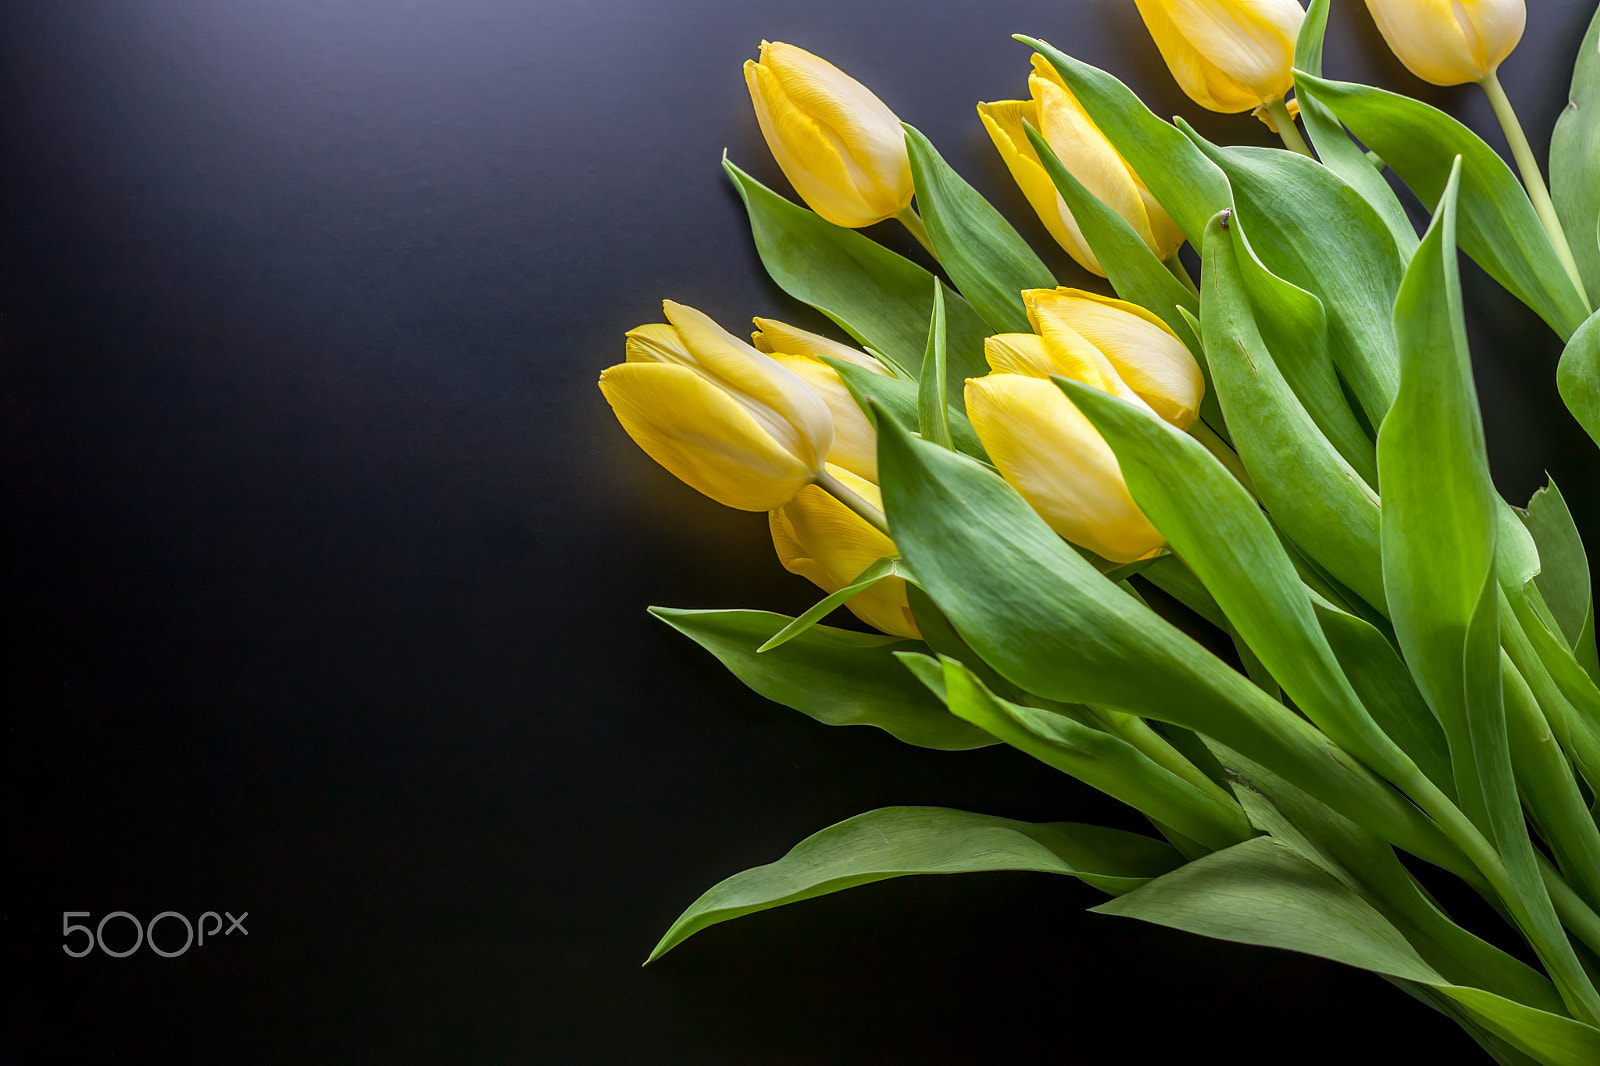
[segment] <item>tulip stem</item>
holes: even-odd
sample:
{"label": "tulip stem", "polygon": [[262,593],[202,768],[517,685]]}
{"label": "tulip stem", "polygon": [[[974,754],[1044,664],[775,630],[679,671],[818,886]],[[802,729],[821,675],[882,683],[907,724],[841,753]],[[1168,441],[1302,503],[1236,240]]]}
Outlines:
{"label": "tulip stem", "polygon": [[825,471],[818,476],[816,484],[825,491],[884,535],[889,536],[889,530],[884,512],[869,503],[832,474]]}
{"label": "tulip stem", "polygon": [[1300,133],[1294,119],[1290,114],[1283,96],[1265,105],[1267,113],[1271,118],[1275,128],[1286,148],[1294,152],[1311,158],[1315,157]]}
{"label": "tulip stem", "polygon": [[938,256],[931,242],[930,236],[922,219],[915,209],[909,205],[895,216],[931,256],[938,262]]}
{"label": "tulip stem", "polygon": [[1162,261],[1164,266],[1179,280],[1192,295],[1198,298],[1200,294],[1195,282],[1181,261],[1178,251],[1175,250],[1172,255]]}
{"label": "tulip stem", "polygon": [[1528,142],[1520,122],[1495,72],[1491,72],[1480,82],[1501,125],[1521,173],[1530,200],[1562,264],[1588,310],[1590,304],[1575,261],[1536,159]]}

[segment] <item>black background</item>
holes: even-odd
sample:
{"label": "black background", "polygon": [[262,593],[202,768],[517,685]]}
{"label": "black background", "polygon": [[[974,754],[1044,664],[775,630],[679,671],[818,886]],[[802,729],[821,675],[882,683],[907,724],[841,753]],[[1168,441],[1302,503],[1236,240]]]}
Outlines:
{"label": "black background", "polygon": [[[662,296],[697,305],[736,331],[756,313],[822,325],[763,278],[719,151],[787,193],[760,139],[738,68],[763,36],[809,47],[862,79],[1001,206],[1071,285],[1091,280],[1050,245],[988,143],[972,104],[1025,94],[1028,53],[1009,33],[1035,33],[1123,77],[1161,114],[1183,113],[1213,140],[1269,143],[1255,119],[1201,112],[1170,81],[1129,0],[988,5],[921,0],[593,1],[64,0],[6,5],[0,27],[0,328],[5,436],[7,990],[0,1053],[13,1062],[635,1062],[666,1063],[1157,1062],[1206,1050],[1261,1061],[1471,1061],[1476,1051],[1452,1026],[1368,973],[1083,913],[1101,896],[1070,879],[1008,874],[889,881],[710,929],[646,971],[638,964],[679,910],[720,877],[775,858],[807,833],[877,805],[934,803],[1024,819],[1138,824],[1115,805],[1011,752],[923,752],[869,729],[831,730],[756,697],[643,612],[646,604],[802,609],[816,593],[777,567],[761,516],[720,509],[649,463],[614,423],[594,384],[630,326],[658,319]],[[1558,343],[1536,318],[1466,265],[1467,303],[1496,476],[1510,499],[1524,502],[1548,468],[1567,487],[1591,544],[1600,543],[1596,460],[1552,386]],[[63,955],[60,912],[248,911],[247,930],[173,959]],[[1526,39],[1501,72],[1542,155],[1591,9],[1587,0],[1534,0]],[[1422,86],[1390,56],[1358,3],[1337,3],[1326,71],[1419,94],[1503,144],[1479,91]],[[904,232],[881,226],[873,236],[917,256]]]}

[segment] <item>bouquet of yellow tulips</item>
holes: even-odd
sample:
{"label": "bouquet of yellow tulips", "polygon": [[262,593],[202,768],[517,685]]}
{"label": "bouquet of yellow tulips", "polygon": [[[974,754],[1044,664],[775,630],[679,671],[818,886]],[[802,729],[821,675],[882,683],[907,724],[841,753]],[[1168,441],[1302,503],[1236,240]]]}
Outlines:
{"label": "bouquet of yellow tulips", "polygon": [[[1223,147],[1156,117],[1113,76],[1034,38],[1026,99],[978,103],[978,117],[1047,233],[1117,295],[1064,287],[1001,215],[867,88],[822,59],[790,44],[765,43],[744,71],[761,132],[804,208],[724,160],[772,280],[839,326],[845,341],[761,318],[749,343],[691,307],[665,302],[665,322],[638,326],[599,385],[624,429],[655,461],[720,504],[768,514],[779,562],[826,594],[798,618],[755,610],[652,610],[762,695],[829,725],[870,724],[909,744],[952,751],[1004,743],[1131,806],[1150,820],[1148,835],[1068,822],[1037,824],[930,806],[876,809],[819,831],[776,861],[720,881],[683,912],[650,959],[715,923],[877,880],[912,874],[1020,869],[1076,876],[1113,897],[1096,909],[1227,940],[1307,952],[1378,973],[1460,1024],[1498,1063],[1600,1064],[1600,676],[1589,565],[1567,504],[1553,482],[1516,508],[1492,488],[1463,321],[1458,248],[1564,339],[1557,385],[1574,419],[1600,440],[1600,16],[1588,28],[1549,155],[1549,186],[1494,72],[1523,34],[1524,0],[1366,0],[1379,29],[1406,66],[1433,84],[1481,84],[1508,136],[1516,171],[1464,125],[1414,98],[1322,76],[1323,0],[1135,0],[1182,90],[1207,109],[1253,113],[1280,135],[1284,149]],[[1527,940],[1532,966],[1460,926],[1415,876],[1424,863],[1461,879]],[[938,264],[935,274],[855,231],[892,218],[904,224]],[[1205,644],[1150,609],[1152,587],[1219,631]],[[1419,237],[1385,171],[1424,203],[1432,219]],[[821,624],[841,606],[878,633]]]}

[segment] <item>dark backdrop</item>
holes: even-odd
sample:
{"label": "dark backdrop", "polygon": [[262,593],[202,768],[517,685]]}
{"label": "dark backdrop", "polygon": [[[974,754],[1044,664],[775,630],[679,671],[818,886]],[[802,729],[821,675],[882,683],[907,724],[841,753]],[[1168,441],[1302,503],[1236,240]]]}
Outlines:
{"label": "dark backdrop", "polygon": [[[1013,753],[916,751],[872,729],[828,729],[749,694],[700,652],[647,618],[644,605],[803,607],[816,592],[776,566],[762,516],[719,509],[652,465],[619,431],[594,382],[668,295],[738,326],[756,313],[818,324],[762,277],[719,151],[787,192],[757,133],[738,67],[764,35],[812,48],[863,79],[1002,206],[1071,284],[1089,280],[1049,245],[982,133],[973,102],[1022,95],[1029,54],[1009,33],[1040,34],[1127,79],[1160,114],[1184,113],[1213,139],[1266,144],[1256,120],[1203,113],[1175,89],[1128,0],[991,5],[901,0],[588,0],[246,0],[7,4],[0,28],[0,279],[6,568],[6,995],[0,1053],[13,1062],[593,1062],[689,1063],[1160,1062],[1203,1045],[1266,1061],[1347,1062],[1385,1039],[1453,1061],[1473,1051],[1453,1028],[1371,974],[1083,913],[1100,896],[1071,880],[1020,874],[890,881],[711,929],[646,971],[638,964],[678,911],[719,877],[775,858],[806,833],[881,804],[942,804],[1024,819],[1137,824],[1114,805]],[[1468,304],[1496,474],[1511,500],[1525,501],[1547,469],[1592,499],[1597,467],[1552,387],[1558,346],[1539,321],[1467,266]],[[249,911],[246,928],[177,957],[67,958],[59,925],[64,912]],[[1502,73],[1542,153],[1590,7],[1587,0],[1534,0],[1527,36]],[[1501,143],[1480,93],[1421,86],[1387,53],[1359,4],[1340,2],[1329,33],[1329,73],[1421,93]],[[1579,517],[1593,545],[1600,531],[1592,503]]]}

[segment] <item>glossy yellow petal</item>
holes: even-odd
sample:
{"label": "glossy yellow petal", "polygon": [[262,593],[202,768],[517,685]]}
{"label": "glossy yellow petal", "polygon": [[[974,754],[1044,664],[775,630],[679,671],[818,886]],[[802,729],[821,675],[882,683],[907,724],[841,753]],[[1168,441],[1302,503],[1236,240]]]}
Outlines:
{"label": "glossy yellow petal", "polygon": [[1526,9],[1524,0],[1368,0],[1367,6],[1387,43],[1404,64],[1417,76],[1436,85],[1453,85],[1484,79],[1516,47],[1525,29]]}
{"label": "glossy yellow petal", "polygon": [[599,386],[624,429],[644,451],[681,480],[720,503],[743,510],[762,511],[780,506],[814,480],[814,471],[772,437],[748,409],[693,369],[666,362],[630,362],[608,368],[601,375]]}
{"label": "glossy yellow petal", "polygon": [[759,122],[770,149],[800,196],[821,216],[841,226],[862,227],[892,216],[909,205],[913,192],[909,161],[899,120],[874,94],[830,63],[802,49],[779,42],[762,42],[760,60],[745,63],[746,79]]}
{"label": "glossy yellow petal", "polygon": [[977,109],[986,129],[1016,183],[1051,235],[1080,265],[1101,277],[1105,274],[1043,166],[1025,132],[1024,121],[1038,129],[1039,124],[1037,106],[1032,100],[979,103]]}
{"label": "glossy yellow petal", "polygon": [[785,353],[800,355],[819,355],[841,360],[878,374],[889,375],[889,371],[873,356],[847,345],[775,320],[759,318],[753,320],[758,329],[752,336],[752,343],[758,350],[768,354]]}
{"label": "glossy yellow petal", "polygon": [[1128,302],[1081,290],[1067,289],[1052,304],[1054,314],[1100,351],[1117,373],[1118,377],[1158,415],[1179,428],[1188,428],[1197,417],[1205,386],[1202,372],[1189,350],[1163,321],[1144,308]]}
{"label": "glossy yellow petal", "polygon": [[686,305],[664,300],[664,310],[694,362],[690,365],[748,409],[769,434],[811,470],[819,470],[832,445],[832,418],[826,405],[802,380],[768,356],[722,328],[704,314]]}
{"label": "glossy yellow petal", "polygon": [[1085,383],[1140,407],[1148,406],[1122,379],[1103,352],[1074,328],[1068,316],[1073,308],[1073,294],[1081,290],[1062,289],[1026,289],[1022,294],[1030,322],[1041,339],[1054,373]]}
{"label": "glossy yellow petal", "polygon": [[877,478],[877,438],[876,431],[836,371],[813,356],[775,352],[771,357],[806,382],[825,403],[831,412],[834,430],[832,447],[826,458],[829,464],[838,466],[875,482]]}
{"label": "glossy yellow petal", "polygon": [[985,354],[987,362],[993,372],[999,374],[1018,374],[1033,377],[1046,377],[1059,372],[1051,361],[1042,338],[1034,334],[1009,333],[988,337],[985,341]]}
{"label": "glossy yellow petal", "polygon": [[977,434],[1001,474],[1057,534],[1114,562],[1123,563],[1145,557],[1162,546],[1165,540],[1138,508],[1128,492],[1113,453],[1085,418],[1052,381],[1014,375],[991,375],[966,382],[966,408]]}
{"label": "glossy yellow petal", "polygon": [[1292,85],[1293,45],[1305,12],[1295,0],[1136,0],[1141,16],[1177,82],[1192,99],[1210,109],[1227,113],[1250,110],[1262,103],[1280,98]]}
{"label": "glossy yellow petal", "polygon": [[[847,584],[874,562],[896,553],[893,542],[822,490],[813,485],[801,491],[793,500],[771,513],[770,522],[775,547],[785,568],[811,581],[830,594]],[[892,635],[915,637],[918,633],[908,611],[903,579],[889,578],[851,599],[846,606],[864,622]],[[876,485],[832,466],[829,471],[873,505],[882,505]]]}
{"label": "glossy yellow petal", "polygon": [[693,367],[694,359],[674,326],[666,323],[652,323],[637,327],[626,334],[626,361],[631,362],[664,362]]}

